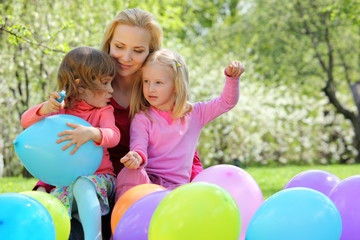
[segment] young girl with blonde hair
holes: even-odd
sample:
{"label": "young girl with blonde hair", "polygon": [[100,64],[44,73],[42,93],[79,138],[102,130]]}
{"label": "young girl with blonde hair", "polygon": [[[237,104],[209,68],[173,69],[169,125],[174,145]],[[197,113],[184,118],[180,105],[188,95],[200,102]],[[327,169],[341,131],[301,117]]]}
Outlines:
{"label": "young girl with blonde hair", "polygon": [[[162,49],[150,54],[142,69],[142,74],[135,82],[132,92],[130,113],[132,120],[130,130],[130,151],[120,160],[128,170],[145,168],[146,171],[138,171],[145,174],[145,181],[136,183],[153,183],[161,185],[169,189],[173,189],[177,187],[190,182],[193,159],[197,143],[201,130],[206,124],[222,114],[232,109],[237,103],[239,96],[239,79],[245,68],[241,62],[233,61],[226,67],[224,72],[226,77],[225,86],[220,97],[207,102],[198,102],[192,105],[188,100],[188,71],[184,59],[178,54],[170,50]],[[125,182],[121,171],[117,178],[116,189],[116,200],[128,189],[129,184]]]}

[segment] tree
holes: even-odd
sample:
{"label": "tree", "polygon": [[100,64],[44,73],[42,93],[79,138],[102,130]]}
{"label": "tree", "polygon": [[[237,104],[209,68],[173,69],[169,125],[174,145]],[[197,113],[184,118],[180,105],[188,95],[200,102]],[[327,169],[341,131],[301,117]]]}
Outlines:
{"label": "tree", "polygon": [[[335,107],[336,111],[350,121],[353,127],[355,135],[353,143],[354,147],[358,150],[356,161],[360,163],[360,80],[358,74],[360,59],[355,57],[359,55],[360,38],[356,37],[360,34],[359,27],[346,19],[342,20],[338,18],[332,19],[332,10],[323,5],[319,2],[310,1],[306,3],[298,1],[296,1],[295,8],[300,18],[302,33],[311,40],[311,46],[314,52],[314,56],[317,60],[320,66],[324,76],[325,85],[323,89],[331,104]],[[352,109],[350,104],[341,101],[338,96],[339,88],[345,87],[346,85],[353,99],[353,105],[356,109]],[[359,10],[360,6],[358,2],[357,9]]]}
{"label": "tree", "polygon": [[[100,37],[108,20],[101,10],[103,5],[99,4],[99,11],[91,11],[92,7],[95,7],[95,3],[90,2],[85,6],[82,1],[63,2],[53,1],[6,1],[0,5],[1,19],[0,17],[1,53],[2,63],[0,67],[2,89],[0,89],[1,96],[0,103],[2,107],[0,111],[0,142],[3,146],[0,150],[4,160],[4,175],[19,175],[23,166],[15,155],[12,143],[16,137],[22,130],[20,123],[20,118],[23,112],[31,106],[45,100],[48,93],[55,89],[57,68],[64,54],[73,46],[88,45],[97,47],[100,43]],[[78,9],[82,9],[84,14],[78,14]],[[102,24],[91,25],[96,21]],[[28,175],[25,168],[23,174]],[[106,6],[110,9],[116,9]]]}
{"label": "tree", "polygon": [[[20,126],[20,119],[23,112],[31,106],[45,100],[48,93],[55,89],[57,68],[64,54],[73,47],[84,45],[95,47],[99,47],[106,24],[122,9],[135,7],[150,11],[157,17],[165,32],[164,46],[173,47],[192,37],[202,35],[221,16],[226,15],[226,12],[217,10],[225,7],[227,0],[215,1],[161,1],[149,0],[144,2],[139,0],[131,1],[89,1],[85,4],[79,0],[57,1],[53,0],[47,1],[32,1],[21,0],[17,1],[1,1],[0,6],[0,42],[2,63],[0,67],[1,81],[1,94],[0,103],[2,107],[0,111],[0,150],[1,158],[5,163],[4,175],[19,175],[22,168],[21,163],[15,155],[12,143],[16,136],[23,130]],[[22,174],[27,175],[26,168]]]}
{"label": "tree", "polygon": [[359,37],[360,33],[359,22],[359,1],[308,0],[304,1],[294,0],[289,1],[277,0],[258,0],[249,2],[252,6],[245,15],[243,24],[247,27],[240,26],[239,31],[245,36],[250,55],[257,64],[255,71],[261,74],[264,81],[273,86],[283,83],[289,84],[296,80],[300,91],[316,96],[320,99],[325,95],[335,111],[350,122],[354,133],[354,138],[352,142],[352,147],[356,153],[355,161],[360,163],[360,123],[359,74],[360,58]]}

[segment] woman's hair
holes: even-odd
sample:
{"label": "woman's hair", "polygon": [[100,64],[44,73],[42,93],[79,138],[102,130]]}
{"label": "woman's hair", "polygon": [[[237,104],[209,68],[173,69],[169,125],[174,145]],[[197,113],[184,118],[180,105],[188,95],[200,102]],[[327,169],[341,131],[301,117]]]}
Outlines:
{"label": "woman's hair", "polygon": [[[182,56],[177,53],[167,49],[161,49],[150,54],[145,62],[143,67],[151,67],[151,64],[156,63],[161,65],[165,67],[169,72],[171,77],[174,82],[175,92],[175,102],[172,114],[173,119],[184,117],[187,113],[191,112],[193,108],[192,104],[188,102],[188,84],[189,84],[187,67],[185,61]],[[145,98],[143,94],[143,79],[140,73],[135,80],[132,91],[130,106],[130,118],[132,119],[136,113],[143,111],[149,117],[147,110],[150,106],[149,102]]]}
{"label": "woman's hair", "polygon": [[110,43],[112,39],[114,31],[117,26],[121,24],[142,28],[146,30],[150,33],[151,38],[149,48],[150,53],[154,51],[159,50],[161,46],[163,36],[163,32],[161,27],[152,14],[146,11],[139,9],[136,8],[132,9],[126,9],[117,14],[113,20],[107,25],[103,38],[103,40],[101,44],[101,48],[104,52],[109,53],[110,51]]}
{"label": "woman's hair", "polygon": [[77,47],[66,54],[61,63],[58,72],[57,79],[59,91],[64,90],[66,91],[65,104],[66,102],[65,108],[71,108],[75,102],[79,100],[79,87],[85,88],[95,92],[105,90],[100,83],[100,79],[107,76],[114,77],[116,72],[116,67],[111,57],[107,54],[100,50],[89,47]]}

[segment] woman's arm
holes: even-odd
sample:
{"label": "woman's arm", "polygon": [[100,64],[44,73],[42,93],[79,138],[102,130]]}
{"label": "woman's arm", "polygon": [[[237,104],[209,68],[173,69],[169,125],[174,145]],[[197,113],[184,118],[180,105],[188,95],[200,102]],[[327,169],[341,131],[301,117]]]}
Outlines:
{"label": "woman's arm", "polygon": [[190,181],[192,181],[199,173],[203,171],[203,167],[201,163],[200,158],[199,158],[197,150],[196,149],[193,161],[191,176]]}

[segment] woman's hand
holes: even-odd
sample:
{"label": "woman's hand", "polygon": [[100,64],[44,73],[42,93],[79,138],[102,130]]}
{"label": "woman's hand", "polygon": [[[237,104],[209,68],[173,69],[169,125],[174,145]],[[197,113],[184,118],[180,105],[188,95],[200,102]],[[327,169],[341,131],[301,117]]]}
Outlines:
{"label": "woman's hand", "polygon": [[124,164],[124,166],[130,169],[138,169],[141,164],[142,164],[143,160],[140,155],[137,152],[133,151],[129,151],[124,157],[120,159],[120,162]]}
{"label": "woman's hand", "polygon": [[244,64],[239,61],[233,61],[231,62],[230,62],[228,66],[227,66],[225,70],[227,75],[230,77],[240,77],[243,72],[245,71],[245,67]]}
{"label": "woman's hand", "polygon": [[66,145],[62,147],[62,150],[66,150],[68,148],[73,145],[75,145],[75,147],[70,153],[71,155],[75,153],[79,148],[82,145],[90,140],[92,140],[95,142],[100,143],[101,141],[102,136],[100,130],[97,128],[84,126],[79,124],[71,123],[65,123],[70,127],[74,129],[72,130],[66,130],[58,134],[59,135],[57,136],[62,137],[55,142],[59,143],[69,140],[69,141]]}

